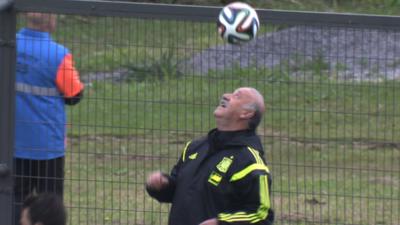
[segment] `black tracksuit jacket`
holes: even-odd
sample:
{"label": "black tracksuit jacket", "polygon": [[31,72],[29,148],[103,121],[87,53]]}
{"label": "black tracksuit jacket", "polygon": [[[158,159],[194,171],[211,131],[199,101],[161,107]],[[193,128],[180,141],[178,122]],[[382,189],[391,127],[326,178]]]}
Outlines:
{"label": "black tracksuit jacket", "polygon": [[159,191],[153,190],[147,187],[149,195],[161,202],[172,203],[169,220],[169,225],[197,225],[208,219],[217,218],[220,225],[229,224],[251,224],[268,225],[273,223],[274,214],[270,207],[270,195],[271,179],[269,170],[264,161],[262,144],[255,132],[250,130],[230,132],[222,132],[215,129],[209,132],[208,136],[189,142],[186,146],[181,157],[168,176],[169,186]]}

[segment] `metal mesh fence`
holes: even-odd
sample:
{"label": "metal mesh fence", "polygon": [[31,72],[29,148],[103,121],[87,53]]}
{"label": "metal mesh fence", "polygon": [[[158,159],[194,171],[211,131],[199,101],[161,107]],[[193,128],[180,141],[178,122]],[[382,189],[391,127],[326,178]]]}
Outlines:
{"label": "metal mesh fence", "polygon": [[[142,18],[130,17],[57,14],[57,29],[52,35],[55,40],[71,50],[85,88],[84,98],[78,105],[66,108],[68,137],[65,162],[64,201],[67,207],[69,224],[167,224],[169,206],[152,200],[145,192],[146,177],[150,171],[159,170],[168,172],[178,159],[186,142],[193,138],[203,136],[214,126],[213,111],[221,95],[242,86],[254,87],[264,94],[267,112],[258,131],[266,150],[266,157],[273,175],[272,206],[276,212],[276,224],[400,224],[400,105],[398,100],[400,96],[400,31],[395,27],[355,25],[338,22],[301,22],[301,16],[290,18],[282,16],[272,21],[261,19],[261,32],[253,42],[239,46],[225,44],[217,34],[215,22],[197,20],[195,8],[192,20],[153,17],[149,14]],[[26,26],[26,19],[21,13],[18,18],[18,28]],[[334,15],[332,21],[339,20],[342,15]]]}

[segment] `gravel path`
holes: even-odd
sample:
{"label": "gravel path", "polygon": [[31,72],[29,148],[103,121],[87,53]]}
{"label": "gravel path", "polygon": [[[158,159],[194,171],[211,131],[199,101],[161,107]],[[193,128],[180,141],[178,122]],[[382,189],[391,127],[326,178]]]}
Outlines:
{"label": "gravel path", "polygon": [[227,44],[207,49],[195,55],[184,63],[185,73],[205,74],[210,70],[219,70],[230,69],[235,66],[246,67],[253,66],[259,68],[267,67],[270,68],[276,68],[277,66],[288,65],[293,76],[307,73],[302,65],[307,65],[314,60],[318,60],[325,63],[325,72],[340,79],[353,80],[369,80],[378,81],[384,79],[392,80],[395,79],[400,79],[400,32],[374,29],[330,27],[304,26],[297,26],[264,35],[259,35],[257,39],[241,46],[236,46]]}

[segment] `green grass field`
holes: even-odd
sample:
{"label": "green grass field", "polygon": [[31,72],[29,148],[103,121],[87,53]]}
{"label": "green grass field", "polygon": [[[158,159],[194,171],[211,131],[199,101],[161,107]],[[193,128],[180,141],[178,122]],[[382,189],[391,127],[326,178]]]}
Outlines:
{"label": "green grass field", "polygon": [[[341,145],[336,143],[326,144],[304,143],[274,138],[263,137],[274,178],[273,189],[273,205],[277,214],[277,224],[309,224],[310,222],[336,224],[398,224],[399,212],[398,195],[399,191],[398,162],[400,155],[397,148],[373,148],[366,146]],[[172,133],[165,137],[152,133],[145,137],[133,136],[120,138],[110,137],[84,137],[70,147],[67,166],[66,201],[70,208],[70,220],[75,224],[166,224],[168,206],[159,204],[151,200],[144,192],[145,175],[151,171],[160,169],[166,171],[174,164],[183,145],[183,139],[179,133]]]}
{"label": "green grass field", "polygon": [[243,71],[244,76],[218,77],[212,74],[207,77],[186,77],[161,81],[121,83],[99,82],[94,84],[84,100],[70,111],[70,143],[68,161],[66,200],[70,206],[77,207],[71,209],[70,220],[84,224],[166,224],[168,208],[151,200],[144,192],[145,176],[152,170],[168,171],[178,158],[186,141],[204,134],[214,126],[212,113],[221,94],[240,86],[254,86],[264,93],[268,111],[259,131],[264,141],[268,160],[274,175],[273,198],[279,224],[308,224],[312,222],[347,224],[398,224],[399,212],[399,162],[400,119],[399,115],[400,107],[396,102],[400,95],[399,82],[366,83],[344,83],[327,79],[300,81],[284,78],[264,79],[270,75]]}

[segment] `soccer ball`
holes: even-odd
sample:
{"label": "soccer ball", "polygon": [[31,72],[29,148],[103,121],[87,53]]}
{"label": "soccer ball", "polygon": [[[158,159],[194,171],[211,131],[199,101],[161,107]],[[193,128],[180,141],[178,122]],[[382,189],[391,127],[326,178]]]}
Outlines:
{"label": "soccer ball", "polygon": [[222,38],[226,40],[229,44],[239,44],[250,41],[255,37],[260,26],[260,24],[257,13],[252,7],[245,3],[239,2],[235,2],[227,5],[222,9],[219,15],[217,23],[218,27],[218,31]]}

